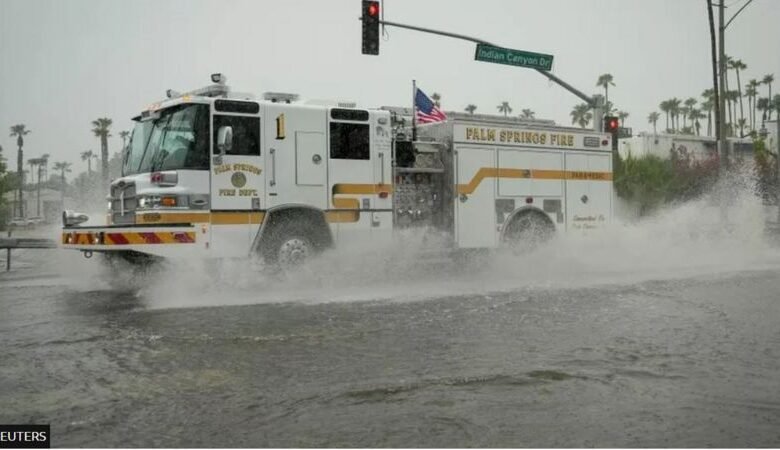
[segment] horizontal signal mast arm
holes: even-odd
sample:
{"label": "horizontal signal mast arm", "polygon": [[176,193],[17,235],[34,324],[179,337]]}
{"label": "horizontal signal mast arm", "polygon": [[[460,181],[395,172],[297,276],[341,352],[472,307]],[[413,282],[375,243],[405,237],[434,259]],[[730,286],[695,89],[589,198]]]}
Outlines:
{"label": "horizontal signal mast arm", "polygon": [[[502,46],[480,39],[465,35],[421,27],[383,20],[379,20],[379,23],[386,26],[390,26],[444,36],[473,42],[479,44],[483,44],[495,47],[502,47]],[[547,71],[539,69],[534,69],[549,79],[583,100],[590,106],[594,108],[598,106],[593,98],[585,94],[572,86],[553,74]]]}

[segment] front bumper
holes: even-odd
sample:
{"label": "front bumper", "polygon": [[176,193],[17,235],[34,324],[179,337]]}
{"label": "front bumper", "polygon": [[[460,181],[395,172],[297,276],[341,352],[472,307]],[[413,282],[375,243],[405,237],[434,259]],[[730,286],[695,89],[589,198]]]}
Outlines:
{"label": "front bumper", "polygon": [[113,252],[132,251],[162,257],[183,257],[192,256],[202,250],[207,242],[205,235],[205,230],[199,230],[192,226],[177,225],[168,227],[162,226],[136,226],[62,227],[61,245],[63,248],[90,252]]}

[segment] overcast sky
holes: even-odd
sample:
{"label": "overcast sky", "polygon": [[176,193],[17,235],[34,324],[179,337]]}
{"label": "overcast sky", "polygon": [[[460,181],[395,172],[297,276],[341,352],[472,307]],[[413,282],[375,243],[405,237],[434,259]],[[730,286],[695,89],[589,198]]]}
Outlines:
{"label": "overcast sky", "polygon": [[[119,131],[133,127],[130,118],[149,104],[162,98],[166,89],[186,90],[208,85],[210,72],[224,72],[234,90],[259,94],[266,91],[296,92],[306,99],[352,100],[365,107],[388,105],[410,106],[412,78],[427,93],[440,92],[444,109],[461,111],[469,102],[478,106],[477,112],[494,113],[499,102],[508,101],[516,114],[528,107],[538,116],[570,126],[569,112],[580,100],[532,70],[475,62],[473,43],[388,27],[389,37],[380,43],[380,56],[360,55],[360,0],[122,0],[0,0],[0,143],[11,168],[15,168],[16,145],[8,135],[9,126],[24,122],[33,132],[26,139],[24,160],[50,152],[53,161],[72,161],[77,172],[86,169],[78,154],[89,149],[99,152],[99,141],[92,135],[90,121],[101,116],[115,120],[109,151],[120,149]],[[609,93],[617,108],[631,113],[626,123],[636,131],[648,129],[647,116],[664,98],[697,96],[712,83],[706,0],[384,0],[385,19],[467,34],[508,47],[554,54],[553,72],[588,94],[602,92],[594,84],[601,73],[613,73],[616,86]],[[778,78],[773,90],[780,93],[780,0],[754,0],[727,29],[727,53],[748,65],[741,83],[772,73]],[[730,17],[746,0],[725,0]]]}

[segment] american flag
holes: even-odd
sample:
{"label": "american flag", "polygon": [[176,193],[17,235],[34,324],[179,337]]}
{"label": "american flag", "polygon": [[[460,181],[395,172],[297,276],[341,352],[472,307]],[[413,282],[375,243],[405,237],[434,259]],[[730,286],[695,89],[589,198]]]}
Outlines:
{"label": "american flag", "polygon": [[415,112],[416,122],[421,124],[428,123],[442,122],[448,119],[446,116],[423,91],[418,88],[415,95]]}

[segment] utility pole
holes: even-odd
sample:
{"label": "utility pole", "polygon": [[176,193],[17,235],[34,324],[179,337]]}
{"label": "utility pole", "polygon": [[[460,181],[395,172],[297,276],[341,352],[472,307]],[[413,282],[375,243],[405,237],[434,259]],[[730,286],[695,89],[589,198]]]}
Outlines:
{"label": "utility pole", "polygon": [[719,150],[722,159],[721,163],[727,171],[730,167],[730,157],[727,138],[725,119],[725,74],[727,69],[726,65],[725,48],[725,9],[724,0],[720,0],[718,5],[719,7],[719,34],[718,38],[719,48],[718,64],[719,68],[719,94],[718,98],[719,108],[719,140],[718,144]]}

